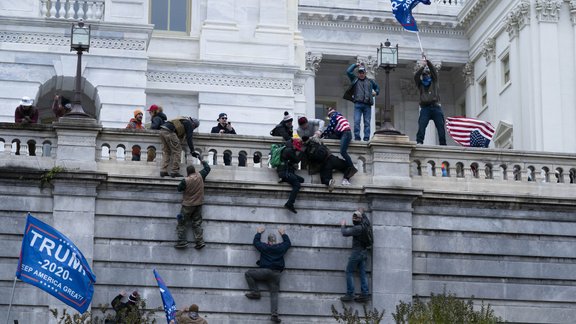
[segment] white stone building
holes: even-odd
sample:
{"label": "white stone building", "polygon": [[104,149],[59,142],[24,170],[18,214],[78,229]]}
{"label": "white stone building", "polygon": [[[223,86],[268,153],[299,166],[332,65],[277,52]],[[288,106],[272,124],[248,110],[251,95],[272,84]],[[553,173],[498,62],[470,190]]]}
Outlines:
{"label": "white stone building", "polygon": [[[191,115],[201,119],[200,132],[208,132],[220,112],[227,112],[238,133],[265,136],[286,110],[296,115],[323,117],[322,106],[332,105],[352,119],[353,105],[341,98],[348,81],[344,72],[349,63],[365,62],[382,87],[383,75],[376,67],[376,47],[387,39],[400,47],[400,65],[391,75],[391,99],[396,127],[414,139],[417,128],[418,106],[411,74],[421,54],[416,35],[403,30],[393,17],[389,0],[102,0],[5,0],[0,2],[0,121],[12,121],[13,110],[22,96],[34,97],[42,111],[42,123],[53,119],[49,106],[56,90],[71,98],[77,58],[69,49],[70,25],[81,16],[92,26],[92,46],[83,63],[84,108],[106,127],[124,127],[134,111],[155,103],[163,106],[168,116]],[[424,49],[430,59],[441,68],[441,91],[445,116],[465,115],[490,121],[498,129],[493,146],[498,147],[542,151],[573,152],[576,148],[574,123],[576,119],[575,71],[576,31],[576,2],[564,0],[436,0],[430,6],[420,5],[415,10]],[[436,144],[434,128],[429,126],[426,143]],[[383,107],[382,93],[375,104],[377,108]]]}

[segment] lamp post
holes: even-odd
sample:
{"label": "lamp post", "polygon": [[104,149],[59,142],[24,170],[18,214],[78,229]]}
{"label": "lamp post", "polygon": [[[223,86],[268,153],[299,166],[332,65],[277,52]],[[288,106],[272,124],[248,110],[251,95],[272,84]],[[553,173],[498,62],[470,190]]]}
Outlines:
{"label": "lamp post", "polygon": [[82,101],[81,80],[82,55],[84,50],[89,53],[91,28],[89,24],[86,28],[82,19],[80,19],[77,24],[72,25],[71,32],[71,51],[77,51],[77,67],[75,81],[75,91],[72,103],[72,110],[66,114],[66,116],[73,117],[91,117],[84,112],[81,102]]}
{"label": "lamp post", "polygon": [[401,135],[401,132],[395,129],[392,123],[392,111],[390,103],[390,88],[389,73],[398,65],[398,44],[394,47],[390,47],[391,44],[388,39],[384,44],[380,44],[380,47],[377,51],[378,67],[385,69],[385,96],[384,109],[380,108],[380,128],[373,134],[384,135]]}

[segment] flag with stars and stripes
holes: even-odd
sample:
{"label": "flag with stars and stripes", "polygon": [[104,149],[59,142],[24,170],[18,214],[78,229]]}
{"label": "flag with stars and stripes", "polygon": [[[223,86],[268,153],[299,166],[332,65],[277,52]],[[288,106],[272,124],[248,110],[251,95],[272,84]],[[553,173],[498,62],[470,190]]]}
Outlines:
{"label": "flag with stars and stripes", "polygon": [[39,288],[82,313],[87,310],[92,300],[96,278],[84,256],[69,238],[50,226],[28,214],[22,244],[16,276],[20,280]]}
{"label": "flag with stars and stripes", "polygon": [[414,32],[418,32],[417,24],[412,14],[414,7],[420,3],[427,5],[431,4],[430,0],[391,0],[392,7],[392,11],[394,15],[400,24],[408,31]]}
{"label": "flag with stars and stripes", "polygon": [[476,147],[488,147],[489,144],[495,132],[494,127],[488,122],[473,118],[463,117],[448,117],[446,123],[446,128],[451,137],[458,143],[463,146]]}
{"label": "flag with stars and stripes", "polygon": [[158,284],[161,296],[163,303],[163,307],[166,315],[167,323],[170,323],[173,319],[176,324],[176,317],[175,319],[176,311],[176,305],[174,300],[169,290],[161,277],[158,272],[154,268],[153,272],[156,280]]}

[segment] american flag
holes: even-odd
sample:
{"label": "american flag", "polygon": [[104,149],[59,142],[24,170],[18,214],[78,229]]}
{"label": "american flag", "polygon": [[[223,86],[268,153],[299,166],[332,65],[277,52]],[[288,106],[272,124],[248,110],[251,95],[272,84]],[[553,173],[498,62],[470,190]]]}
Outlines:
{"label": "american flag", "polygon": [[494,127],[488,122],[473,118],[463,117],[447,117],[446,128],[451,137],[458,143],[463,146],[476,147],[487,147],[492,139],[495,131]]}

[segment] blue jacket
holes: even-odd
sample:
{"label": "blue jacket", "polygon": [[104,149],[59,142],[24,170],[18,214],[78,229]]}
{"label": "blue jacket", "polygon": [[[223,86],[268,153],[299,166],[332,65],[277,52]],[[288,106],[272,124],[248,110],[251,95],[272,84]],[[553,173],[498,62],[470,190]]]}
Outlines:
{"label": "blue jacket", "polygon": [[261,242],[261,233],[257,233],[254,238],[253,244],[256,248],[261,254],[260,259],[257,263],[261,268],[267,268],[275,270],[283,271],[285,266],[284,256],[287,251],[291,246],[290,240],[287,234],[282,235],[283,242],[278,244],[271,245]]}
{"label": "blue jacket", "polygon": [[[351,82],[350,86],[345,93],[343,98],[350,101],[354,102],[354,98],[353,97],[354,91],[357,81],[358,83],[358,78],[354,73],[355,68],[356,70],[356,64],[351,64],[347,70],[346,73]],[[379,95],[380,89],[376,82],[372,79],[369,79],[372,89],[372,90],[376,92],[376,95]]]}

